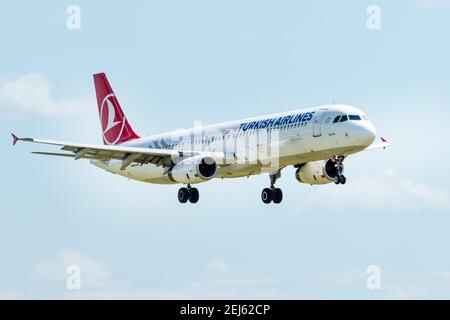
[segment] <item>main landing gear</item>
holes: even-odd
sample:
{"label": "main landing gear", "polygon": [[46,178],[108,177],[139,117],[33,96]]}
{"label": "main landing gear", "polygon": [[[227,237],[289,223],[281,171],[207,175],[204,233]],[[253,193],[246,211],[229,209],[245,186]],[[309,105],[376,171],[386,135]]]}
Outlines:
{"label": "main landing gear", "polygon": [[185,203],[188,201],[192,203],[197,203],[199,199],[199,192],[197,188],[192,188],[188,183],[187,187],[183,187],[179,189],[178,194],[178,199],[180,203]]}
{"label": "main landing gear", "polygon": [[278,170],[275,174],[271,174],[270,177],[271,184],[270,188],[265,188],[262,190],[261,197],[262,201],[266,204],[268,204],[272,202],[276,204],[282,203],[281,202],[283,198],[283,194],[281,189],[275,187],[274,185],[277,179],[281,177],[281,170]]}
{"label": "main landing gear", "polygon": [[344,157],[342,156],[337,156],[331,159],[331,161],[335,163],[336,172],[337,172],[336,176],[333,179],[334,183],[337,184],[345,184],[346,182],[346,177],[342,174],[343,170],[343,163]]}

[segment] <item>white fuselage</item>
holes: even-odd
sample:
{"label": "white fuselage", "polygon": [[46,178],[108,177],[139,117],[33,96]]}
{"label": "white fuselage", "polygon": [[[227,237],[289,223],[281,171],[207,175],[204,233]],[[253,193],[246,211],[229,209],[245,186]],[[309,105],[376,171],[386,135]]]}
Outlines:
{"label": "white fuselage", "polygon": [[[328,105],[317,107],[217,124],[146,137],[124,143],[123,146],[129,146],[146,148],[169,149],[218,153],[223,153],[226,160],[217,170],[216,178],[229,178],[253,175],[279,168],[320,160],[325,160],[337,155],[345,156],[355,153],[364,149],[372,143],[375,137],[375,129],[373,125],[359,109],[344,105]],[[124,170],[120,169],[122,161],[116,160],[104,161],[91,161],[95,165],[108,171],[128,178],[151,183],[169,184],[174,183],[168,176],[168,171],[166,167],[155,165],[151,163],[143,164],[134,163]],[[347,120],[334,122],[339,115],[347,115]]]}

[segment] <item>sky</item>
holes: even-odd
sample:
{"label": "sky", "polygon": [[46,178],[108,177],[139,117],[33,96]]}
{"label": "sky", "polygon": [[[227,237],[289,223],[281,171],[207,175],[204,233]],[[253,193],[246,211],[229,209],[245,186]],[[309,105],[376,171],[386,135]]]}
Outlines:
{"label": "sky", "polygon": [[[450,216],[449,151],[446,132],[450,115],[450,0],[351,1],[125,1],[114,3],[107,1],[2,1],[0,13],[0,137],[2,178],[0,220],[0,299],[75,299],[79,298],[194,299],[262,298],[271,299],[381,299],[450,298]],[[111,175],[84,161],[31,155],[30,151],[58,149],[20,143],[12,148],[10,132],[23,136],[99,144],[101,140],[92,74],[105,71],[135,131],[143,136],[193,126],[195,120],[207,124],[333,103],[349,104],[361,108],[391,145],[391,149],[362,152],[344,160],[347,185],[308,186],[296,181],[293,168],[285,168],[276,185],[284,190],[284,201],[279,205],[263,205],[259,192],[270,183],[267,175],[199,183],[200,201],[195,205],[177,203],[177,186],[146,184]],[[80,266],[82,283],[76,291],[68,286],[67,266]],[[80,29],[73,28],[71,4],[80,9]],[[373,4],[379,13],[378,28],[374,28]],[[373,273],[375,265],[378,286],[371,286]]]}

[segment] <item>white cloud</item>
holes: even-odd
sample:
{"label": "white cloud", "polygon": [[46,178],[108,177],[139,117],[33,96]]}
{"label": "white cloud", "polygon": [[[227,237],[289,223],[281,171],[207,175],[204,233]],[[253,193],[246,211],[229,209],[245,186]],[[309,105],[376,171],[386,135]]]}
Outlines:
{"label": "white cloud", "polygon": [[207,285],[207,287],[213,288],[214,287],[251,287],[268,286],[277,285],[278,283],[279,282],[271,279],[252,279],[230,278],[222,278],[224,279],[219,279],[212,282]]}
{"label": "white cloud", "polygon": [[0,110],[6,112],[10,112],[14,114],[34,114],[48,116],[78,115],[93,112],[95,104],[95,100],[86,98],[80,99],[62,99],[58,100],[53,98],[52,93],[52,88],[50,83],[43,75],[35,73],[31,73],[12,79],[6,76],[0,77]]}
{"label": "white cloud", "polygon": [[[421,182],[417,182],[403,177],[394,171],[389,169],[384,175],[372,176],[348,177],[347,185],[341,185],[337,186],[333,184],[326,185],[319,189],[312,190],[310,197],[305,197],[303,201],[306,202],[308,207],[313,207],[320,203],[328,212],[340,212],[348,209],[348,205],[342,206],[338,204],[347,203],[351,203],[355,209],[352,212],[358,213],[371,210],[408,211],[425,211],[435,210],[447,212],[450,208],[450,191],[446,188],[433,186]],[[299,212],[296,209],[294,213]]]}
{"label": "white cloud", "polygon": [[445,281],[445,282],[449,282],[450,280],[450,272],[448,271],[444,271],[440,272],[437,272],[433,274],[433,276]]}
{"label": "white cloud", "polygon": [[270,298],[276,297],[278,293],[278,282],[270,279],[258,279],[236,278],[230,277],[203,283],[199,282],[183,285],[179,287],[166,289],[160,288],[141,287],[124,284],[118,284],[108,285],[90,290],[77,290],[64,292],[63,297],[73,299],[215,299]]}
{"label": "white cloud", "polygon": [[192,283],[186,287],[181,288],[179,292],[181,292],[191,299],[193,298],[206,299],[248,299],[275,298],[279,293],[279,282],[268,278],[228,277],[213,280],[205,283],[203,282]]}
{"label": "white cloud", "polygon": [[40,261],[35,268],[35,272],[40,276],[46,279],[61,281],[65,281],[67,277],[66,271],[68,266],[73,265],[79,266],[81,271],[81,282],[83,287],[89,287],[94,288],[103,287],[109,283],[110,277],[110,273],[102,263],[88,258],[76,251],[63,251],[58,254],[57,260],[51,261]]}
{"label": "white cloud", "polygon": [[213,259],[209,262],[208,266],[211,270],[219,272],[224,272],[229,270],[228,266],[221,260],[219,259]]}
{"label": "white cloud", "polygon": [[176,288],[164,289],[136,287],[125,285],[104,287],[93,290],[84,290],[67,292],[67,297],[74,299],[184,299],[267,299],[276,298],[278,294],[278,282],[268,279],[254,279],[232,278],[226,278],[204,283],[193,283]]}
{"label": "white cloud", "polygon": [[25,299],[32,294],[28,291],[23,291],[15,289],[12,290],[4,290],[0,291],[0,299],[3,300],[16,300]]}
{"label": "white cloud", "polygon": [[359,269],[343,270],[331,272],[325,272],[320,274],[316,277],[311,277],[314,284],[315,283],[322,283],[340,285],[348,285],[361,283],[365,283],[367,276],[366,270],[363,266]]}

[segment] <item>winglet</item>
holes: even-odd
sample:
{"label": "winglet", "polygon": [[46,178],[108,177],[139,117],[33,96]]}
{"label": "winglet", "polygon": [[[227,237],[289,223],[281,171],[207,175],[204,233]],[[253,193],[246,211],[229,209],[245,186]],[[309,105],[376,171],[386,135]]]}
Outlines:
{"label": "winglet", "polygon": [[11,133],[11,134],[13,138],[13,147],[17,142],[18,141],[21,139],[19,138],[13,133]]}
{"label": "winglet", "polygon": [[383,148],[384,149],[386,149],[386,147],[391,145],[387,140],[387,139],[382,136],[380,136],[381,142],[382,140]]}
{"label": "winglet", "polygon": [[378,138],[382,141],[380,142],[374,143],[369,146],[363,150],[366,150],[381,149],[387,149],[385,148],[391,146],[391,143],[385,138],[381,136]]}

